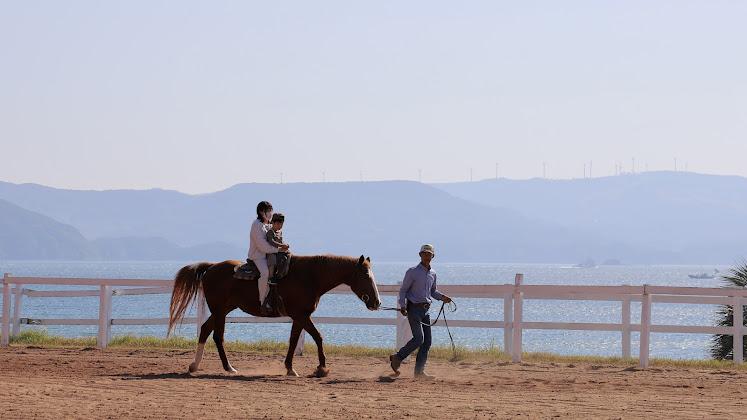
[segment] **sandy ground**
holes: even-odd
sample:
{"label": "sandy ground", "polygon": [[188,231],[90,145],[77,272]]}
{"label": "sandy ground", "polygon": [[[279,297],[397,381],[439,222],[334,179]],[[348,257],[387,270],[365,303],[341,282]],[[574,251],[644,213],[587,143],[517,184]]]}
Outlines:
{"label": "sandy ground", "polygon": [[378,358],[329,357],[330,377],[318,379],[306,377],[316,366],[315,356],[307,355],[296,358],[296,368],[302,376],[298,378],[283,377],[282,356],[232,353],[228,356],[240,373],[232,375],[222,372],[216,352],[207,352],[200,371],[192,375],[185,373],[194,353],[190,351],[108,349],[104,351],[89,349],[43,349],[31,347],[0,348],[0,418],[183,418],[381,418],[423,417],[440,418],[505,418],[512,417],[636,418],[643,417],[696,418],[711,417],[728,418],[745,416],[745,395],[747,391],[747,372],[677,368],[640,370],[618,366],[582,364],[537,363],[517,365],[493,362],[457,362],[431,361],[427,369],[438,378],[432,382],[412,379],[412,363],[403,365],[403,375],[395,380],[387,379],[388,365]]}

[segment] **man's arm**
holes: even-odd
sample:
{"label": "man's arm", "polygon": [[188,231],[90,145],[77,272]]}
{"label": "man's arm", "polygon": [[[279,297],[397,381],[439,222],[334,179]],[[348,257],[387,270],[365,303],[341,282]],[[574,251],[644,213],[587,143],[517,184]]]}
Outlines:
{"label": "man's arm", "polygon": [[406,311],[402,314],[406,313],[407,306],[406,299],[406,295],[412,285],[413,280],[410,274],[410,270],[408,270],[405,275],[399,292],[399,296],[398,301],[400,309]]}
{"label": "man's arm", "polygon": [[435,299],[440,300],[447,303],[451,302],[451,298],[443,294],[439,291],[437,289],[437,283],[436,279],[437,279],[436,275],[434,273],[434,281],[431,288],[431,296]]}

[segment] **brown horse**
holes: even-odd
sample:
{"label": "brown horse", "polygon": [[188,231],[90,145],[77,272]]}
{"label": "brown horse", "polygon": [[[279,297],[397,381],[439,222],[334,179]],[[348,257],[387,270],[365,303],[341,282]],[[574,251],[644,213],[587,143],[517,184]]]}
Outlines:
{"label": "brown horse", "polygon": [[[369,310],[377,310],[381,304],[369,258],[361,258],[334,256],[293,256],[287,276],[279,281],[278,291],[283,300],[286,311],[293,322],[285,365],[289,376],[298,376],[292,365],[294,352],[302,330],[306,330],[315,341],[318,351],[319,365],[313,374],[319,378],[328,374],[321,335],[311,320],[311,315],[317,307],[321,296],[341,284],[347,284]],[[236,372],[227,359],[223,346],[226,315],[237,308],[254,316],[259,316],[260,306],[257,282],[233,278],[234,268],[241,263],[237,261],[225,261],[218,263],[198,263],[181,268],[175,278],[170,307],[169,333],[183,316],[190,303],[196,296],[201,286],[211,314],[201,327],[195,359],[189,368],[190,373],[198,370],[208,336],[212,333],[224,370],[232,373]]]}

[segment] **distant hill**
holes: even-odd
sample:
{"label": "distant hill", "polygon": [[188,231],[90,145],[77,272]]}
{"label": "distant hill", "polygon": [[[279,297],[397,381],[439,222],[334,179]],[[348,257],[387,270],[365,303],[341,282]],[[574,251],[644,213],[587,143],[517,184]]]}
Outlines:
{"label": "distant hill", "polygon": [[[670,257],[665,253],[657,253],[645,247],[633,248],[621,242],[529,218],[516,211],[470,202],[428,185],[412,182],[377,182],[270,184],[241,184],[219,192],[194,196],[163,190],[133,191],[67,191],[35,185],[0,183],[0,197],[73,225],[100,247],[105,237],[158,237],[183,247],[193,247],[216,242],[225,243],[225,258],[244,258],[248,242],[248,233],[258,200],[268,200],[288,216],[284,234],[295,253],[306,254],[330,253],[351,255],[366,254],[380,260],[401,261],[415,259],[418,246],[425,241],[437,244],[440,258],[445,261],[546,262],[577,262],[589,257],[601,260],[616,258],[624,261],[652,262]],[[118,255],[117,247],[107,245],[110,258]]]}
{"label": "distant hill", "polygon": [[242,252],[240,248],[221,243],[206,244],[190,247],[182,247],[161,238],[150,237],[100,238],[90,242],[75,228],[38,213],[24,209],[5,200],[0,200],[0,258],[8,260],[156,260],[223,259],[225,255],[235,255]]}
{"label": "distant hill", "polygon": [[4,200],[0,200],[0,258],[7,259],[73,259],[78,260],[91,258],[95,253],[88,242],[74,227],[60,223],[50,218],[35,212],[29,211]]}
{"label": "distant hill", "polygon": [[120,238],[99,238],[90,242],[96,251],[96,259],[105,260],[129,260],[133,261],[142,260],[213,260],[218,261],[226,259],[231,256],[239,256],[244,252],[242,248],[223,243],[211,243],[188,247],[182,247],[162,238],[156,237],[124,237]]}
{"label": "distant hill", "polygon": [[503,209],[510,209],[529,217],[577,231],[584,231],[622,242],[637,248],[645,247],[671,253],[672,258],[662,262],[732,263],[747,257],[747,178],[732,176],[717,176],[678,172],[652,172],[590,179],[564,180],[533,179],[529,180],[515,180],[501,179],[476,182],[437,184],[435,186],[455,196],[481,204]]}
{"label": "distant hill", "polygon": [[16,184],[0,182],[0,199],[5,199],[22,207],[48,216],[67,224],[74,226],[88,239],[107,237],[163,236],[155,233],[159,230],[160,217],[151,217],[169,215],[176,220],[175,224],[180,225],[180,216],[176,211],[194,201],[194,197],[176,192],[163,190],[138,190],[85,191],[57,189],[35,184]]}

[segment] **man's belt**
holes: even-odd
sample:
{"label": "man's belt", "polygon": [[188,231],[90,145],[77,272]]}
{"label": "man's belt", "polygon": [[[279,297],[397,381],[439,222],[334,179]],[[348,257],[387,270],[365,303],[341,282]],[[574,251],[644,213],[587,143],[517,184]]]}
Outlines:
{"label": "man's belt", "polygon": [[420,307],[426,309],[426,310],[429,309],[431,304],[429,302],[419,303],[409,302],[408,300],[408,307],[414,306],[415,307]]}

